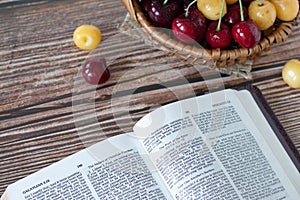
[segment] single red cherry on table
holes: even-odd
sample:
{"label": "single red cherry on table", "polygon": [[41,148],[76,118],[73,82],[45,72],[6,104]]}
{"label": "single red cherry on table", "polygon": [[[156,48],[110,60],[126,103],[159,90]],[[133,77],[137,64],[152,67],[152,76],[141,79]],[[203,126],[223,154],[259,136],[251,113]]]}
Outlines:
{"label": "single red cherry on table", "polygon": [[154,26],[165,28],[170,28],[172,24],[173,19],[180,15],[182,12],[182,7],[178,0],[151,0],[151,2],[147,4],[147,8],[144,10],[147,10],[148,17]]}
{"label": "single red cherry on table", "polygon": [[179,40],[184,43],[189,44],[196,42],[200,42],[204,36],[205,35],[206,27],[206,20],[205,18],[200,11],[196,8],[191,7],[185,12],[187,13],[182,14],[174,19],[172,25],[172,30],[175,37]]}
{"label": "single red cherry on table", "polygon": [[106,82],[110,77],[110,73],[108,69],[107,70],[106,60],[103,58],[95,58],[85,62],[82,69],[82,75],[87,82],[93,85],[101,84]]}

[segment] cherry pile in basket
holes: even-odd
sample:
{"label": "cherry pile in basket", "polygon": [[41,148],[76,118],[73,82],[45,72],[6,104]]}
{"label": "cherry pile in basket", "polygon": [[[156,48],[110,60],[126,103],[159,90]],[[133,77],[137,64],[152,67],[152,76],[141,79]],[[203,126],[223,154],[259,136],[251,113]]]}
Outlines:
{"label": "cherry pile in basket", "polygon": [[196,42],[210,48],[240,48],[238,47],[250,48],[254,47],[261,39],[262,35],[272,32],[277,23],[281,21],[292,21],[297,17],[299,9],[299,0],[139,0],[141,8],[151,24],[157,27],[172,29],[174,36],[180,41],[186,44],[191,44]]}

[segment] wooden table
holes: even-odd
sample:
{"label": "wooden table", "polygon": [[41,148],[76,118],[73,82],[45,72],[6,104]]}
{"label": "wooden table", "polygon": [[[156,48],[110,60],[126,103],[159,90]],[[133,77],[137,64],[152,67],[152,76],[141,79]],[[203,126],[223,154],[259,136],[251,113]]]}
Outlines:
{"label": "wooden table", "polygon": [[[198,69],[179,61],[176,57],[167,55],[161,51],[146,45],[142,42],[120,34],[119,28],[123,22],[127,12],[120,1],[104,0],[26,1],[2,0],[0,6],[0,123],[0,196],[8,185],[32,173],[84,148],[96,142],[117,134],[130,131],[135,122],[145,114],[159,106],[180,99],[201,94],[214,87],[224,86],[229,87],[250,81],[260,88],[296,146],[300,151],[300,90],[292,89],[285,84],[281,77],[282,64],[292,58],[300,59],[300,31],[299,26],[295,27],[292,35],[284,44],[276,45],[270,50],[254,61],[252,75],[252,79],[248,80],[242,77],[228,76],[220,76],[212,69]],[[96,88],[86,84],[81,77],[80,72],[83,62],[94,56],[104,56],[113,61],[109,66],[111,77],[108,82]],[[96,51],[83,51],[74,46],[72,39],[73,32],[76,27],[83,24],[93,24],[99,27],[103,34],[103,42]]]}

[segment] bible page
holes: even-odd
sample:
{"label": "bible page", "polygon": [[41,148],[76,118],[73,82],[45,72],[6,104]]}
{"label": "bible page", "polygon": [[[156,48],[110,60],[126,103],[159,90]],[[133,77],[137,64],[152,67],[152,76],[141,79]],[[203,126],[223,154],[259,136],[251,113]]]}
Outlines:
{"label": "bible page", "polygon": [[[256,140],[255,134],[253,128],[249,127],[249,119],[246,111],[242,106],[234,90],[225,90],[206,95],[192,98],[167,105],[162,107],[146,116],[139,121],[134,128],[134,132],[139,135],[140,141],[147,152],[154,165],[168,188],[172,194],[173,199],[222,199],[226,200],[247,199],[295,199],[295,192],[290,196],[288,192],[296,190],[288,190],[285,181],[281,181],[276,171],[272,167],[272,165]],[[252,107],[248,109],[258,109]],[[255,177],[251,174],[258,175]]]}
{"label": "bible page", "polygon": [[91,200],[110,199],[167,199],[169,194],[163,194],[159,181],[155,177],[147,166],[147,161],[144,160],[144,153],[139,152],[141,149],[135,139],[124,133],[123,135],[115,136],[85,149],[68,157],[25,178],[18,181],[7,188],[6,193],[2,198],[12,200],[32,200],[49,199],[53,200],[70,199],[87,199]]}
{"label": "bible page", "polygon": [[[260,166],[265,169],[258,175],[266,177],[265,182],[268,182],[268,177],[272,177],[268,173],[268,167],[271,167],[276,174],[278,185],[279,187],[279,181],[284,187],[283,191],[285,191],[282,199],[300,199],[300,174],[293,162],[279,140],[276,136],[268,122],[259,108],[255,101],[252,97],[250,92],[246,90],[241,91],[237,92],[239,98],[242,106],[247,110],[248,115],[246,120],[250,122],[247,124],[252,131],[254,137],[265,156],[270,166]],[[252,175],[255,176],[255,174]]]}

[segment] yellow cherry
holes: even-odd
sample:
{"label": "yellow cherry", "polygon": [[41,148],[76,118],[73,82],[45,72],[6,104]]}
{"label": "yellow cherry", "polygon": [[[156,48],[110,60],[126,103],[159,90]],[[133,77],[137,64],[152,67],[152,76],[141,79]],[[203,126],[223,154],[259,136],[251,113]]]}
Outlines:
{"label": "yellow cherry", "polygon": [[252,1],[249,6],[248,9],[249,18],[253,20],[259,28],[261,30],[266,30],[271,27],[274,23],[276,19],[276,9],[274,5],[268,1],[266,0],[261,0],[260,3],[256,1]]}
{"label": "yellow cherry", "polygon": [[[197,3],[198,10],[208,19],[211,20],[217,20],[219,19],[222,8],[222,1],[224,0],[198,0]],[[227,12],[227,7],[225,3],[224,10],[222,16],[223,17]]]}
{"label": "yellow cherry", "polygon": [[73,34],[73,38],[75,45],[81,49],[88,50],[95,49],[99,44],[101,42],[102,36],[101,32],[96,26],[92,25],[82,25],[78,27],[77,27]]}
{"label": "yellow cherry", "polygon": [[290,87],[295,88],[300,88],[300,61],[296,59],[293,59],[289,61],[284,65],[282,72],[282,75],[283,79]]}
{"label": "yellow cherry", "polygon": [[297,17],[299,9],[299,1],[297,0],[268,0],[275,6],[277,14],[277,18],[284,21],[289,21],[293,20]]}

